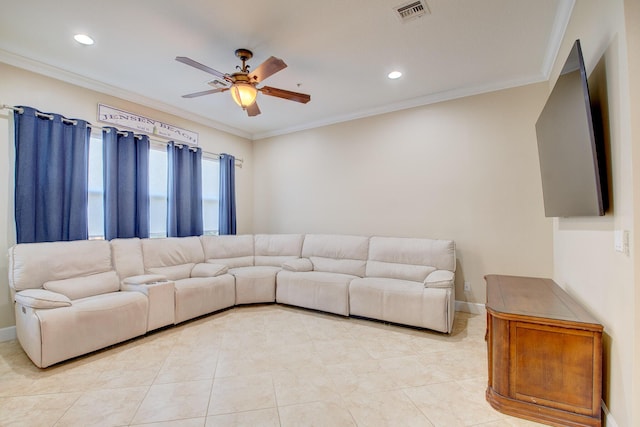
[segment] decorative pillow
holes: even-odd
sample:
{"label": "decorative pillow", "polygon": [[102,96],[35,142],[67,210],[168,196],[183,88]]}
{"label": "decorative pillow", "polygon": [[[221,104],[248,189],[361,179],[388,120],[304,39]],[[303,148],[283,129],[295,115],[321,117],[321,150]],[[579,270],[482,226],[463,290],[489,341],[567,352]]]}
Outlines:
{"label": "decorative pillow", "polygon": [[15,294],[15,301],[19,304],[37,309],[47,309],[72,306],[71,300],[64,295],[43,289],[27,289],[19,292]]}
{"label": "decorative pillow", "polygon": [[213,277],[221,275],[226,273],[229,268],[225,265],[209,263],[197,263],[193,268],[191,272],[191,277]]}
{"label": "decorative pillow", "polygon": [[307,272],[313,270],[313,265],[311,261],[307,258],[299,258],[297,259],[288,261],[282,264],[282,269],[295,272]]}
{"label": "decorative pillow", "polygon": [[167,278],[163,275],[157,274],[147,274],[145,275],[141,275],[133,276],[125,278],[122,282],[125,284],[132,284],[136,285],[149,284],[153,284],[161,282],[166,282]]}
{"label": "decorative pillow", "polygon": [[115,271],[109,271],[107,272],[59,280],[45,282],[42,288],[62,294],[72,300],[118,291],[120,290],[120,285],[118,277]]}

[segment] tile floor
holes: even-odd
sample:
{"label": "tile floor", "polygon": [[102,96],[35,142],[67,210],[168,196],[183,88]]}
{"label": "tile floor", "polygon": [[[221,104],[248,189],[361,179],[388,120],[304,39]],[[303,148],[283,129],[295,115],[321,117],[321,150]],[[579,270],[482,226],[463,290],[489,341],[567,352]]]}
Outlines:
{"label": "tile floor", "polygon": [[540,425],[504,415],[492,409],[485,401],[486,371],[485,316],[457,313],[454,332],[448,335],[359,319],[351,319],[278,305],[259,305],[239,307],[157,332],[104,350],[41,370],[32,365],[16,341],[0,343],[0,426],[178,426],[182,427],[247,426],[476,426],[499,427]]}

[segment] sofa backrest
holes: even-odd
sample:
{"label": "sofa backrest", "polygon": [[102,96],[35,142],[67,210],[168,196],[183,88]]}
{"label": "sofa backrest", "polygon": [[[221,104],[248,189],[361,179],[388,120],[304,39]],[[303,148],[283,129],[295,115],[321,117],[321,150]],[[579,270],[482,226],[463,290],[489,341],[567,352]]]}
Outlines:
{"label": "sofa backrest", "polygon": [[304,239],[304,235],[298,234],[256,234],[254,237],[254,262],[256,266],[275,266],[280,267],[283,263],[293,259],[300,258]]}
{"label": "sofa backrest", "polygon": [[160,274],[165,276],[170,280],[178,280],[190,277],[191,271],[196,264],[204,262],[204,254],[201,242],[199,237],[194,236],[192,237],[153,238],[141,239],[145,273]]}
{"label": "sofa backrest", "polygon": [[254,265],[254,240],[253,235],[228,235],[214,236],[209,235],[205,236],[201,236],[202,245],[206,262],[225,265],[229,268],[252,266]]}
{"label": "sofa backrest", "polygon": [[141,239],[137,238],[118,238],[110,240],[111,248],[111,253],[113,265],[121,280],[130,277],[145,274],[144,258],[143,257]]}
{"label": "sofa backrest", "polygon": [[455,271],[455,246],[453,240],[442,240],[411,238],[381,237],[371,237],[369,245],[369,252],[366,269],[366,277],[382,277],[422,282],[430,273],[436,270],[446,270]]}
{"label": "sofa backrest", "polygon": [[304,239],[302,250],[302,257],[309,258],[313,265],[314,271],[321,271],[347,274],[364,277],[368,252],[369,238],[364,236],[342,235],[312,234],[307,234]]}
{"label": "sofa backrest", "polygon": [[108,241],[94,240],[81,240],[75,241],[18,244],[9,249],[9,285],[15,291],[43,288],[66,295],[70,300],[119,290],[119,281],[116,273],[112,266],[110,245]]}

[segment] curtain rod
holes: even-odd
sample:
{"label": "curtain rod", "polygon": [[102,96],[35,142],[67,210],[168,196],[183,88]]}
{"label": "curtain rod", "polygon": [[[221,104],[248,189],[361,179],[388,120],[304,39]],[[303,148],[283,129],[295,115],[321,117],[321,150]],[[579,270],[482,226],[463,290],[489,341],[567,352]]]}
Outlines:
{"label": "curtain rod", "polygon": [[[23,108],[10,106],[5,104],[1,104],[0,108],[5,109],[12,110],[21,114],[24,112]],[[111,127],[105,127],[94,125],[87,121],[88,126],[92,129],[111,131]],[[36,115],[44,118],[53,119],[53,115],[48,114],[36,111]],[[209,152],[202,150],[202,153],[219,159],[222,154]],[[166,145],[168,141],[150,137],[148,140]],[[69,124],[76,125],[77,121],[63,117],[62,121]],[[240,158],[235,159],[236,166],[242,168],[244,160]],[[181,146],[186,146],[190,148],[197,148],[185,143],[176,142],[175,144]],[[134,131],[118,131],[118,134],[126,134]]]}

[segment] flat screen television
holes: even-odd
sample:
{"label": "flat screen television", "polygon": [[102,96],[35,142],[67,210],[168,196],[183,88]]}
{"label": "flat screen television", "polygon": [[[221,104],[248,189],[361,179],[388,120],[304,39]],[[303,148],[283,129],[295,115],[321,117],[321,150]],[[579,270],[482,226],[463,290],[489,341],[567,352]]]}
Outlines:
{"label": "flat screen television", "polygon": [[608,208],[608,194],[606,164],[602,131],[602,120],[598,110],[593,110],[588,87],[587,76],[579,40],[576,40],[546,103],[536,123],[536,129],[543,193],[545,217],[570,217],[603,216]]}

